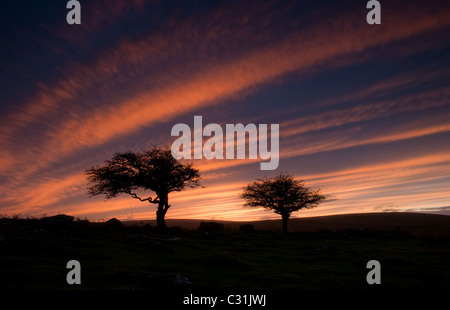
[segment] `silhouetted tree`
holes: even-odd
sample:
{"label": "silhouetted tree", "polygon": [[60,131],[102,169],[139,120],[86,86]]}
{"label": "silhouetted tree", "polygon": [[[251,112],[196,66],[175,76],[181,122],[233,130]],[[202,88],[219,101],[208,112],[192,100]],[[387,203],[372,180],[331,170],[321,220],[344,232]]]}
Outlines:
{"label": "silhouetted tree", "polygon": [[[176,191],[181,191],[187,187],[192,188],[199,186],[200,177],[198,169],[193,168],[192,164],[183,164],[173,158],[170,149],[163,149],[155,147],[147,151],[140,153],[131,152],[121,153],[117,153],[111,160],[105,161],[104,166],[97,166],[90,169],[86,170],[88,180],[91,184],[88,188],[88,192],[91,197],[96,195],[105,194],[107,199],[113,198],[123,193],[131,195],[134,198],[154,204],[158,204],[156,214],[157,224],[158,228],[165,228],[165,215],[170,207],[168,200],[169,193]],[[155,198],[149,197],[141,198],[138,193],[146,191],[151,191],[157,194]]]}
{"label": "silhouetted tree", "polygon": [[307,208],[313,208],[326,198],[321,194],[319,190],[315,191],[311,191],[308,187],[305,186],[303,180],[295,180],[292,176],[281,174],[271,178],[258,179],[245,187],[241,197],[246,200],[245,206],[254,207],[262,207],[271,210],[282,216],[282,223],[283,233],[287,233],[287,223],[292,212]]}

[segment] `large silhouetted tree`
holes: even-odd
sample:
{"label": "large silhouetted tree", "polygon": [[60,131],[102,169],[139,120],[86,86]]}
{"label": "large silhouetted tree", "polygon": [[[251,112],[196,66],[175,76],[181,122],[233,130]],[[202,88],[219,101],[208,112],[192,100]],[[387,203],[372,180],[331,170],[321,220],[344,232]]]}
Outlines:
{"label": "large silhouetted tree", "polygon": [[[90,169],[86,170],[88,180],[91,184],[88,188],[88,193],[92,196],[104,194],[108,200],[124,193],[142,201],[146,201],[150,203],[158,205],[156,213],[157,224],[158,228],[165,228],[165,215],[170,207],[168,199],[169,193],[176,191],[181,191],[187,187],[192,188],[199,186],[200,177],[198,169],[193,168],[192,164],[184,164],[173,158],[170,149],[154,148],[141,153],[130,152],[122,153],[118,153],[110,160],[105,161],[104,165],[93,167]],[[150,191],[157,195],[155,198],[149,197],[140,197],[145,191]]]}
{"label": "large silhouetted tree", "polygon": [[271,210],[282,216],[282,223],[283,233],[287,233],[287,223],[292,212],[307,208],[311,208],[316,206],[326,198],[318,191],[312,191],[306,186],[302,180],[295,180],[292,176],[281,174],[271,178],[258,179],[245,187],[241,197],[246,201],[245,205],[251,207],[262,207]]}

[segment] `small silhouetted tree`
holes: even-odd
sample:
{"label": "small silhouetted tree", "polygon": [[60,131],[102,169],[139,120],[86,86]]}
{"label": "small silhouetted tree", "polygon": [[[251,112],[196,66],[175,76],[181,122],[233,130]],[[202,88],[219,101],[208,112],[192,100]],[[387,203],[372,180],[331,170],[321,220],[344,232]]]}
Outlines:
{"label": "small silhouetted tree", "polygon": [[321,194],[319,190],[313,192],[306,186],[302,180],[295,180],[292,176],[281,174],[271,178],[258,179],[245,187],[241,197],[246,201],[245,206],[254,207],[262,207],[266,209],[272,210],[277,214],[281,215],[282,219],[282,225],[283,233],[288,233],[287,224],[292,212],[303,209],[316,207],[319,203],[325,199],[325,196]]}
{"label": "small silhouetted tree", "polygon": [[[155,147],[147,151],[140,153],[131,152],[117,153],[111,160],[105,161],[104,165],[92,167],[91,169],[86,170],[88,180],[91,184],[88,188],[88,192],[91,197],[96,195],[105,194],[107,199],[113,198],[121,194],[127,194],[134,198],[143,202],[146,201],[152,204],[157,204],[156,218],[158,228],[165,228],[165,215],[170,207],[168,199],[169,193],[199,186],[200,177],[198,169],[193,168],[192,164],[184,164],[173,158],[170,149],[164,149]],[[156,195],[156,198],[139,196],[139,193],[151,191]]]}

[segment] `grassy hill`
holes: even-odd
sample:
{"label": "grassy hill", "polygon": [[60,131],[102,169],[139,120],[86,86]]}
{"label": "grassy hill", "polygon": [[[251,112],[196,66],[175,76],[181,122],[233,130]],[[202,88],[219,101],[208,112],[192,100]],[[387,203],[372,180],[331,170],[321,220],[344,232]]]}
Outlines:
{"label": "grassy hill", "polygon": [[[278,232],[281,221],[264,221],[252,223],[257,230],[251,233],[241,232],[237,229],[242,223],[226,222],[230,229],[223,232],[209,233],[195,231],[200,221],[182,220],[168,220],[168,225],[193,229],[172,228],[162,232],[136,222],[123,225],[108,225],[78,220],[64,225],[38,220],[0,219],[0,289],[85,289],[89,290],[106,289],[175,289],[263,290],[370,289],[382,290],[401,289],[450,289],[450,269],[447,262],[450,256],[449,217],[421,214],[384,214],[361,214],[298,219],[290,221],[291,234],[285,235]],[[382,284],[375,286],[366,283],[366,263],[373,259],[378,260],[382,267]],[[66,281],[66,262],[75,259],[81,263],[81,285],[69,286]]]}
{"label": "grassy hill", "polygon": [[[288,227],[290,232],[316,232],[322,230],[330,230],[336,232],[352,229],[357,230],[390,231],[402,231],[414,235],[445,236],[450,236],[450,216],[433,214],[411,213],[363,213],[361,214],[350,214],[301,218],[294,218],[288,221]],[[250,224],[257,230],[281,232],[281,219],[279,220],[270,220],[246,222],[230,221],[214,221],[225,225],[226,230],[238,231],[241,225]],[[186,229],[194,230],[198,228],[202,220],[168,219],[166,220],[168,227],[179,227]],[[156,226],[156,221],[152,220],[147,220],[143,221],[125,221],[125,225],[143,225],[148,224]]]}

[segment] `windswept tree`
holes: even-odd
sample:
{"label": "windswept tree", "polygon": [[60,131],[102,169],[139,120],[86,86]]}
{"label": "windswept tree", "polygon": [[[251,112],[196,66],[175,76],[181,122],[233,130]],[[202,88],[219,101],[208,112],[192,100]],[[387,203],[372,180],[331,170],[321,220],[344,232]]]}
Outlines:
{"label": "windswept tree", "polygon": [[[192,164],[183,164],[172,157],[171,149],[154,148],[147,151],[140,153],[131,152],[117,153],[111,160],[105,161],[104,165],[92,167],[91,169],[86,170],[87,177],[90,184],[88,188],[88,192],[91,197],[97,195],[105,195],[107,199],[114,198],[121,194],[127,194],[134,198],[144,202],[146,201],[152,204],[157,204],[156,217],[158,228],[165,228],[165,215],[170,207],[168,197],[169,193],[176,191],[181,191],[187,188],[194,188],[199,186],[200,177],[198,169],[193,168]],[[147,196],[149,191],[153,192],[157,197]]]}
{"label": "windswept tree", "polygon": [[282,219],[282,225],[283,233],[288,233],[287,223],[291,215],[291,213],[302,209],[306,209],[315,207],[326,198],[318,191],[312,191],[306,186],[302,180],[295,180],[292,176],[281,174],[271,178],[258,179],[245,187],[241,197],[246,201],[245,206],[254,207],[262,207],[269,210],[273,210],[277,214],[281,215]]}

